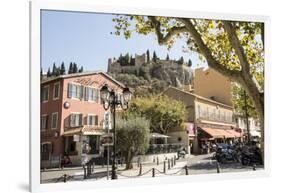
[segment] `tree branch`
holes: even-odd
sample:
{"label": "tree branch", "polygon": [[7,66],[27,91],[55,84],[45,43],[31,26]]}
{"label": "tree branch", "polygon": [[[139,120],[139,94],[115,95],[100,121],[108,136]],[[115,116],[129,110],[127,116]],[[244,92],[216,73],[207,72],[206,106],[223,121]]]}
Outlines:
{"label": "tree branch", "polygon": [[150,21],[155,30],[157,37],[159,45],[163,45],[167,43],[171,40],[173,36],[181,33],[186,32],[186,30],[184,26],[180,27],[172,27],[169,32],[165,35],[161,32],[161,23],[153,16],[148,16],[148,18]]}
{"label": "tree branch", "polygon": [[218,62],[212,55],[211,51],[203,41],[200,34],[199,33],[196,29],[195,27],[190,20],[191,19],[179,18],[177,19],[179,20],[185,24],[186,31],[190,33],[190,34],[193,38],[198,46],[201,52],[205,57],[207,61],[209,67],[213,68],[214,69],[220,73],[225,75],[229,78],[233,80],[235,80],[239,82],[241,81],[241,71],[233,70],[231,70],[227,68]]}
{"label": "tree branch", "polygon": [[234,27],[231,23],[230,21],[222,21],[224,25],[224,28],[228,35],[229,41],[231,42],[232,46],[234,49],[239,59],[241,67],[242,67],[242,71],[243,71],[249,75],[250,75],[250,66],[243,48],[236,34],[235,28]]}

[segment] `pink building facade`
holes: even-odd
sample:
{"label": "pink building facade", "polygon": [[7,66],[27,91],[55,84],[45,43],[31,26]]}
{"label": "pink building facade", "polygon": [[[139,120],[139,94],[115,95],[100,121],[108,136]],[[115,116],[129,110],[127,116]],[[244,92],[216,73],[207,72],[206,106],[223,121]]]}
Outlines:
{"label": "pink building facade", "polygon": [[58,165],[62,156],[67,155],[71,160],[72,164],[76,165],[80,165],[83,160],[101,156],[103,152],[100,142],[100,137],[105,131],[103,126],[104,124],[104,119],[107,113],[104,109],[100,97],[100,90],[103,85],[107,84],[109,88],[120,94],[121,94],[125,86],[108,75],[102,72],[87,72],[83,73],[64,75],[45,81],[42,81],[41,86],[41,167],[43,168]]}

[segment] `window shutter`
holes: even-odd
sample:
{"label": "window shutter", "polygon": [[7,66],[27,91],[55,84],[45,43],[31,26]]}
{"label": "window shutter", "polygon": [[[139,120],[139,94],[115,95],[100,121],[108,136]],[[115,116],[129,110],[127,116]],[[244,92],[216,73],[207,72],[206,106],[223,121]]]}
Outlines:
{"label": "window shutter", "polygon": [[72,113],[69,117],[69,126],[72,127],[73,127],[73,115]]}
{"label": "window shutter", "polygon": [[68,86],[68,98],[72,98],[72,84],[69,83]]}
{"label": "window shutter", "polygon": [[45,129],[49,128],[48,127],[48,115],[44,118],[46,118],[45,122],[46,120],[45,125]]}
{"label": "window shutter", "polygon": [[83,125],[82,124],[82,116],[83,118],[82,114],[79,114],[79,126]]}
{"label": "window shutter", "polygon": [[80,88],[80,97],[79,95],[80,99],[83,99],[84,93],[84,86],[80,86],[79,90]]}
{"label": "window shutter", "polygon": [[98,115],[96,115],[95,118],[95,125],[98,125]]}
{"label": "window shutter", "polygon": [[89,100],[89,95],[88,97],[89,93],[89,88],[87,87],[85,87],[85,97],[84,97],[86,102],[87,101]]}

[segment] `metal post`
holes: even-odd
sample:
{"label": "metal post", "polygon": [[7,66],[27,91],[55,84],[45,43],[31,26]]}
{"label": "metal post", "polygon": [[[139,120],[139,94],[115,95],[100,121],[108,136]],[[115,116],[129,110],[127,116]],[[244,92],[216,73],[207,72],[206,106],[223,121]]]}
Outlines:
{"label": "metal post", "polygon": [[164,161],[163,164],[163,172],[166,173],[166,161]]}
{"label": "metal post", "polygon": [[217,172],[218,173],[220,173],[220,169],[219,162],[216,162]]}
{"label": "metal post", "polygon": [[139,171],[139,175],[143,174],[142,173],[142,164],[140,162]]}
{"label": "metal post", "polygon": [[185,169],[185,174],[188,175],[189,175],[188,168],[186,164]]}
{"label": "metal post", "polygon": [[173,158],[171,158],[171,167],[173,167],[174,163]]}
{"label": "metal post", "polygon": [[115,117],[116,105],[115,107],[117,100],[116,102],[117,98],[115,94],[114,96],[113,109],[113,157],[112,170],[112,174],[111,179],[117,179],[116,170],[116,164],[115,166],[116,162],[116,132],[115,121]]}
{"label": "metal post", "polygon": [[[109,180],[109,155],[110,157],[109,150],[109,144],[107,144],[107,180]],[[108,128],[108,132],[109,134],[109,130]]]}
{"label": "metal post", "polygon": [[88,178],[87,177],[86,173],[86,169],[85,165],[83,165],[84,175],[84,179]]}
{"label": "metal post", "polygon": [[253,171],[256,171],[256,164],[253,164]]}
{"label": "metal post", "polygon": [[63,178],[64,183],[66,183],[67,179],[67,175],[65,174],[64,173]]}
{"label": "metal post", "polygon": [[92,171],[90,172],[94,173],[95,162],[93,162],[92,167]]}
{"label": "metal post", "polygon": [[174,165],[176,165],[176,156],[174,156]]}
{"label": "metal post", "polygon": [[168,169],[171,169],[170,163],[170,159],[168,159]]}
{"label": "metal post", "polygon": [[155,168],[152,168],[152,177],[155,177]]}
{"label": "metal post", "polygon": [[157,156],[157,165],[159,165],[159,158]]}

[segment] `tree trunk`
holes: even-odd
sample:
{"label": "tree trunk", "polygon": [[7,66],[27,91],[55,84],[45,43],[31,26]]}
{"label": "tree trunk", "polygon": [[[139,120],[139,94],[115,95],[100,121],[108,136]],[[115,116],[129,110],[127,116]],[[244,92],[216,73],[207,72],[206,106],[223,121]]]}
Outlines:
{"label": "tree trunk", "polygon": [[125,170],[133,169],[133,166],[132,161],[133,157],[131,151],[132,150],[128,150],[126,157],[126,165]]}

